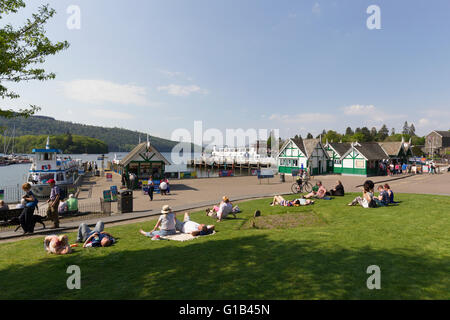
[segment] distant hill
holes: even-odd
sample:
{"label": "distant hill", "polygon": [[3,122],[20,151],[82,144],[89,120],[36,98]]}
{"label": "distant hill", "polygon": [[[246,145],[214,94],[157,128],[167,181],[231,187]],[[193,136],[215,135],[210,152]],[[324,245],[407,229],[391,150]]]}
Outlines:
{"label": "distant hill", "polygon": [[[141,136],[142,142],[146,141],[146,133],[119,128],[111,128],[81,124],[57,120],[53,118],[44,116],[34,116],[27,118],[18,118],[8,119],[0,117],[0,127],[7,128],[6,135],[11,135],[13,126],[15,125],[16,131],[15,136],[34,135],[59,135],[69,133],[73,135],[85,136],[98,139],[106,143],[110,152],[127,152],[132,150],[139,142],[139,135]],[[150,136],[151,144],[155,146],[160,152],[170,152],[177,142],[152,136]]]}
{"label": "distant hill", "polygon": [[[98,139],[89,137],[69,134],[62,134],[60,135],[49,135],[52,148],[59,149],[64,153],[69,154],[80,154],[84,153],[93,154],[104,154],[109,152],[107,144]],[[15,137],[14,142],[14,150],[12,150],[12,139],[10,138],[6,140],[7,146],[9,142],[8,151],[18,153],[32,153],[33,148],[40,149],[45,148],[46,145],[47,135],[27,135],[23,136]],[[5,138],[0,135],[0,146],[4,146]],[[4,149],[0,149],[1,153]]]}

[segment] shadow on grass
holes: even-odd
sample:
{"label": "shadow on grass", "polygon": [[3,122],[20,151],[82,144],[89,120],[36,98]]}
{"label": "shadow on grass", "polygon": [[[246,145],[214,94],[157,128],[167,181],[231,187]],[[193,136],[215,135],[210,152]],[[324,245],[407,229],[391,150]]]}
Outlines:
{"label": "shadow on grass", "polygon": [[[449,299],[449,260],[439,259],[409,251],[393,250],[375,250],[368,247],[351,250],[335,247],[331,249],[318,242],[310,241],[274,241],[259,231],[256,235],[242,236],[224,240],[211,238],[194,240],[188,243],[156,242],[146,239],[139,245],[149,248],[118,251],[125,245],[126,239],[109,248],[89,249],[77,248],[76,252],[67,256],[47,256],[44,252],[36,264],[29,266],[13,265],[0,271],[0,299],[428,299]],[[66,272],[68,265],[78,265],[81,269],[81,290],[68,290],[66,286],[68,276]],[[365,270],[371,265],[378,265],[381,269],[381,290],[369,290],[366,286],[368,275]]]}

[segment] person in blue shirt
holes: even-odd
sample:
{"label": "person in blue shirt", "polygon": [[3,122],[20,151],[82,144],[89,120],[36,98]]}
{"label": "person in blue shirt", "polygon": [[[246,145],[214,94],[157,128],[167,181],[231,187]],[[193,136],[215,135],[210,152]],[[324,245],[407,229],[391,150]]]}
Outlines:
{"label": "person in blue shirt", "polygon": [[384,186],[384,190],[388,193],[389,197],[389,203],[397,203],[394,200],[394,192],[393,192],[388,184],[385,184]]}
{"label": "person in blue shirt", "polygon": [[386,206],[388,205],[390,201],[388,192],[383,189],[385,188],[381,185],[379,185],[377,189],[378,189],[379,193],[379,196],[375,198],[374,199],[378,206]]}

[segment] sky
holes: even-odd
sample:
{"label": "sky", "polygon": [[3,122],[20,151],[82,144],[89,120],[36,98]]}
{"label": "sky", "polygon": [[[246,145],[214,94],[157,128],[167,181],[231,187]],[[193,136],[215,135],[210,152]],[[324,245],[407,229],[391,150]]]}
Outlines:
{"label": "sky", "polygon": [[[34,0],[18,13],[0,20],[0,24],[11,23],[19,26],[42,4],[47,3],[58,12],[47,25],[48,35],[53,41],[68,40],[70,48],[46,60],[45,69],[56,73],[56,79],[44,82],[33,81],[6,85],[21,95],[21,99],[0,101],[1,107],[17,109],[32,104],[40,106],[39,114],[66,121],[143,131],[164,138],[170,138],[175,130],[184,128],[193,133],[194,121],[202,121],[203,129],[278,129],[282,138],[311,133],[317,136],[324,128],[344,132],[347,127],[381,127],[383,123],[399,132],[404,122],[413,123],[418,135],[425,135],[432,130],[450,130],[450,0],[421,1],[343,0],[338,1],[264,0],[136,0],[122,1],[100,0]],[[380,29],[369,29],[366,21],[373,15],[366,11],[371,4],[380,8]]]}

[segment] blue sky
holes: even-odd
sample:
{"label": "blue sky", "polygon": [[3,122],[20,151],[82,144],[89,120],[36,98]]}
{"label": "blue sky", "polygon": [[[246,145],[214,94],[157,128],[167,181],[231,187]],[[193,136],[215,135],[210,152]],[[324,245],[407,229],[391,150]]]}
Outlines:
{"label": "blue sky", "polygon": [[[21,100],[1,101],[1,105],[16,108],[32,103],[43,107],[39,114],[52,116],[58,119],[89,124],[122,127],[168,138],[176,128],[185,128],[192,131],[194,120],[202,120],[204,128],[279,129],[282,137],[311,133],[316,135],[326,128],[343,132],[348,125],[353,128],[365,126],[380,128],[383,123],[400,131],[405,120],[414,123],[417,133],[423,135],[434,129],[450,130],[450,2],[446,0],[424,1],[360,1],[348,0],[334,1],[198,0],[110,1],[102,0],[35,0],[19,13],[0,22],[22,22],[41,4],[49,2],[58,14],[48,25],[48,34],[52,40],[67,40],[72,44],[69,49],[47,60],[45,68],[58,74],[56,80],[44,82],[29,82],[9,86],[21,93]],[[366,25],[368,5],[377,4],[381,10],[381,30],[369,30]],[[69,30],[66,23],[70,16],[66,9],[71,5],[78,5],[81,13],[81,29]]]}

